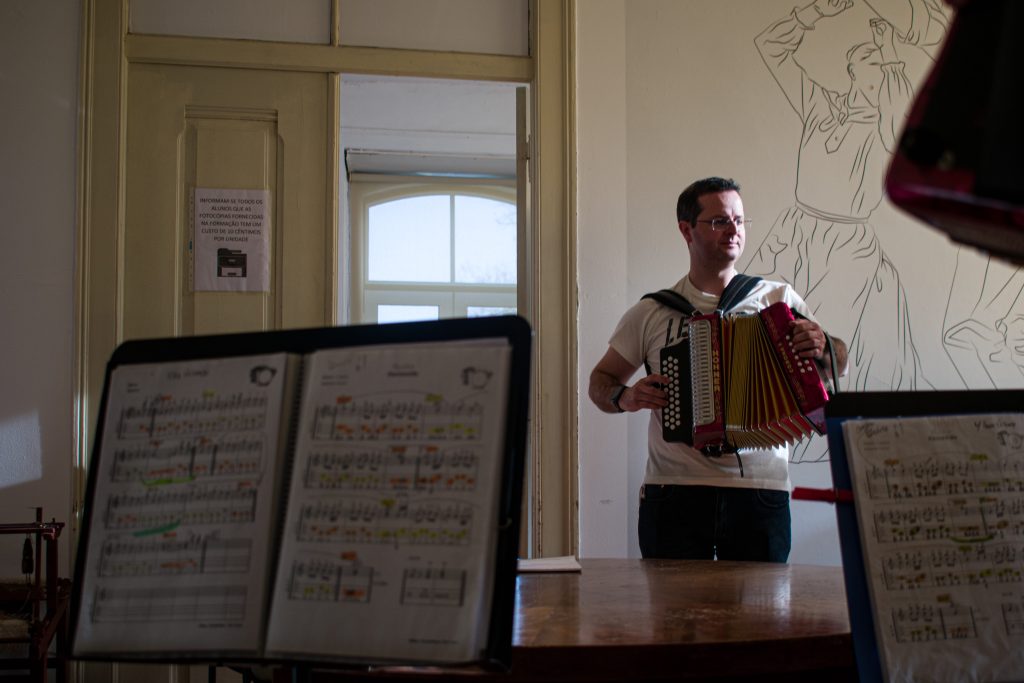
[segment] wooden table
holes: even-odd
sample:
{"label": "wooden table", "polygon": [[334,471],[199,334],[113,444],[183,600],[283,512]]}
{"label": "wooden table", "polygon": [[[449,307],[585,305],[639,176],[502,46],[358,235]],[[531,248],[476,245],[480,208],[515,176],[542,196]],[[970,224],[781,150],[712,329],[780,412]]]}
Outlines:
{"label": "wooden table", "polygon": [[512,665],[510,674],[392,668],[359,672],[309,671],[308,681],[446,679],[482,678],[488,681],[563,681],[686,680],[831,681],[857,680],[841,568],[813,566],[731,562],[612,559],[584,559],[582,572],[521,574],[517,579]]}

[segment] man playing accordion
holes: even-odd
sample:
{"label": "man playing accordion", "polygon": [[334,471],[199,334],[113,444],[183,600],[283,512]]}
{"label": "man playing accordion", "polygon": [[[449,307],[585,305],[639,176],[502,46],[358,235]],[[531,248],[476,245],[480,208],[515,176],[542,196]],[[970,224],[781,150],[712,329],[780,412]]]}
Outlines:
{"label": "man playing accordion", "polygon": [[[665,388],[670,379],[660,366],[662,348],[689,342],[687,322],[691,316],[646,296],[623,315],[610,340],[608,349],[591,373],[588,393],[592,401],[605,413],[650,411],[647,463],[639,510],[639,543],[644,558],[713,559],[786,562],[791,546],[789,495],[789,448],[785,445],[766,448],[699,450],[687,443],[666,441],[663,432],[663,410],[669,403]],[[747,223],[738,185],[732,179],[712,178],[695,181],[680,194],[677,204],[678,228],[687,245],[690,259],[689,272],[671,288],[699,313],[708,314],[720,309],[721,301],[729,300],[728,315],[755,314],[776,302],[784,302],[798,316],[790,323],[789,340],[794,357],[808,359],[821,368],[822,375],[830,380],[834,368],[844,375],[847,363],[846,344],[825,334],[802,299],[788,284],[738,275],[735,266],[743,251]],[[642,364],[649,373],[633,384],[628,384]]]}

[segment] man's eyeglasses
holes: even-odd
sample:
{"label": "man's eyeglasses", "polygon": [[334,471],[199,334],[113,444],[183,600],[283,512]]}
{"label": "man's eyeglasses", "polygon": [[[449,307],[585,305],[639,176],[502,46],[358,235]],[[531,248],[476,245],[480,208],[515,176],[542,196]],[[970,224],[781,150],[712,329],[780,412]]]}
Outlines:
{"label": "man's eyeglasses", "polygon": [[738,229],[742,229],[750,225],[752,221],[742,216],[738,216],[733,218],[725,217],[716,217],[712,219],[699,219],[694,222],[701,223],[705,223],[710,225],[713,231],[725,230],[729,225],[734,225]]}

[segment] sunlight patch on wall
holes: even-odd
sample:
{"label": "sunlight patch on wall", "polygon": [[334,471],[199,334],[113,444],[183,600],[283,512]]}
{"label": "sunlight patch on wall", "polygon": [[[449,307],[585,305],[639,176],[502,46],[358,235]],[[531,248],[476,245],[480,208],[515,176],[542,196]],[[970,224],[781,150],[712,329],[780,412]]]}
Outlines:
{"label": "sunlight patch on wall", "polygon": [[40,479],[42,475],[42,464],[40,430],[38,412],[14,417],[0,422],[0,489]]}

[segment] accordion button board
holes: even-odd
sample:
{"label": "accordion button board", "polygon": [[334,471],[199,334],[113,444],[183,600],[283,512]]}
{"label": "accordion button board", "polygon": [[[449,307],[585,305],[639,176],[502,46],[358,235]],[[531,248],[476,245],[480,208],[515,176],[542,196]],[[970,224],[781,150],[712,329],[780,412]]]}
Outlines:
{"label": "accordion button board", "polygon": [[678,357],[668,357],[661,369],[662,374],[667,376],[669,380],[666,390],[668,395],[668,404],[663,413],[662,418],[665,428],[673,430],[681,426],[682,422],[681,416],[682,412],[679,395],[680,391],[679,386],[680,365]]}

